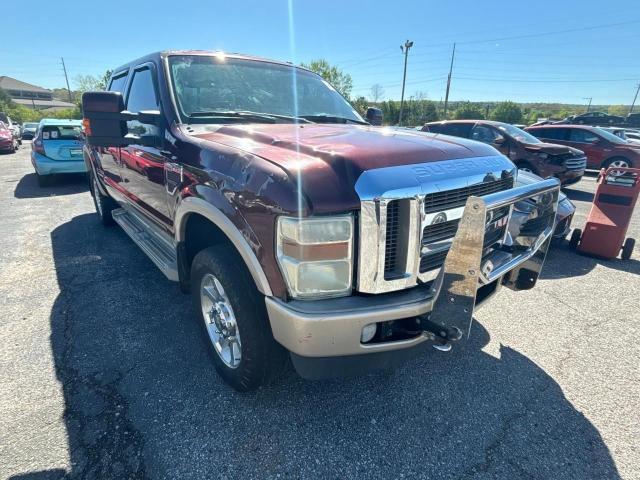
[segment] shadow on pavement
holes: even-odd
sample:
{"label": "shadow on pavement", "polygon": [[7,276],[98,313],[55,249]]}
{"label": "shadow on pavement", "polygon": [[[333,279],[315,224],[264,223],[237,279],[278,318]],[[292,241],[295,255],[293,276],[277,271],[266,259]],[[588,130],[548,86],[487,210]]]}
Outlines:
{"label": "shadow on pavement", "polygon": [[39,187],[36,173],[29,173],[20,179],[14,191],[14,197],[19,199],[57,196],[75,194],[88,191],[88,182],[85,174],[76,174],[54,175],[49,179],[49,184],[44,187]]}
{"label": "shadow on pavement", "polygon": [[570,200],[575,201],[592,202],[594,197],[594,193],[582,190],[569,188],[565,188],[562,190],[564,194],[565,193]]}
{"label": "shadow on pavement", "polygon": [[[65,474],[72,478],[302,478],[399,478],[534,478],[619,479],[618,471],[598,431],[564,396],[558,384],[529,358],[503,345],[498,358],[482,351],[489,338],[486,330],[475,321],[470,340],[445,355],[425,345],[424,355],[396,371],[322,382],[305,382],[289,370],[278,383],[251,394],[238,394],[220,381],[209,360],[199,329],[192,317],[188,296],[181,295],[119,229],[101,227],[95,214],[80,215],[52,232],[51,238],[60,293],[51,312],[51,345],[66,404],[65,415],[72,469]],[[64,472],[52,471],[15,476],[22,479],[56,478]]]}
{"label": "shadow on pavement", "polygon": [[[542,279],[560,279],[583,276],[590,272],[598,265],[628,273],[640,275],[640,261],[635,259],[623,260],[618,258],[607,260],[580,254],[569,247],[567,242],[562,243],[564,244],[552,246],[547,255],[541,276]],[[572,261],[566,261],[570,255]]]}

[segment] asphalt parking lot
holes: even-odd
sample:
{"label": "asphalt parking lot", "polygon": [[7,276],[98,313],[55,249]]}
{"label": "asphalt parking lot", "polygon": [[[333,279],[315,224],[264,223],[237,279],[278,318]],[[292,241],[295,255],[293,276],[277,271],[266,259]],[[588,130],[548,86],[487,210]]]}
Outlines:
{"label": "asphalt parking lot", "polygon": [[[189,298],[163,276],[120,229],[100,226],[83,178],[61,178],[45,189],[38,188],[29,159],[28,141],[16,155],[0,155],[0,394],[0,478],[24,479],[87,478],[271,478],[594,479],[640,479],[638,448],[640,440],[640,248],[629,261],[603,261],[577,255],[564,245],[551,250],[542,279],[533,291],[516,294],[505,289],[477,314],[470,340],[445,354],[426,346],[422,357],[393,372],[321,382],[304,382],[291,370],[276,384],[252,394],[238,394],[222,383],[211,366],[194,319],[189,314]],[[582,226],[594,191],[593,176],[566,191],[579,208],[574,225]],[[640,239],[640,207],[628,234]]]}

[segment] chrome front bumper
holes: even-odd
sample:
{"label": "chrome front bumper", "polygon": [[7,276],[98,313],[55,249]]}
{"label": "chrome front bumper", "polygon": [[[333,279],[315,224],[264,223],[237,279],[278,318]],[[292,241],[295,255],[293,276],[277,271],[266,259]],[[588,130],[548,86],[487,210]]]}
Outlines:
{"label": "chrome front bumper", "polygon": [[[291,352],[304,357],[330,357],[363,354],[409,348],[434,337],[433,333],[426,331],[407,340],[363,344],[360,340],[362,329],[366,324],[429,316],[431,321],[443,325],[447,331],[458,330],[464,336],[468,335],[474,309],[479,304],[476,297],[479,289],[494,285],[493,294],[501,284],[516,291],[534,287],[540,273],[554,229],[560,183],[557,179],[548,179],[540,182],[522,186],[480,197],[469,197],[457,232],[444,264],[435,280],[403,292],[369,296],[357,296],[314,302],[301,301],[286,303],[271,297],[266,297],[266,306],[275,339]],[[486,252],[483,246],[486,220],[491,211],[503,207],[510,207],[508,230],[501,248]]]}

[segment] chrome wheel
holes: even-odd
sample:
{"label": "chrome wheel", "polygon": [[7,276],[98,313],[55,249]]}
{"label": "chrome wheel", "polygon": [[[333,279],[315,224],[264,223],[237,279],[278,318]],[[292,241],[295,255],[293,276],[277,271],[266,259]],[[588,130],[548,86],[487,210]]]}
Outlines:
{"label": "chrome wheel", "polygon": [[628,168],[629,166],[628,162],[624,160],[618,160],[611,162],[609,166],[612,167]]}
{"label": "chrome wheel", "polygon": [[230,368],[237,368],[240,364],[242,355],[240,334],[233,309],[222,285],[213,274],[207,273],[202,278],[200,289],[200,297],[201,307],[206,329],[213,347],[221,360]]}

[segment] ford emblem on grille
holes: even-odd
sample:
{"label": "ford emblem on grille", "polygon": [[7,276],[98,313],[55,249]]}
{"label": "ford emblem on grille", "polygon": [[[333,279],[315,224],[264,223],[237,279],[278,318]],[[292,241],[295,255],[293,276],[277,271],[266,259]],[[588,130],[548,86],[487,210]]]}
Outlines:
{"label": "ford emblem on grille", "polygon": [[443,223],[447,221],[447,216],[445,212],[440,212],[434,217],[431,223],[432,225],[435,224]]}

